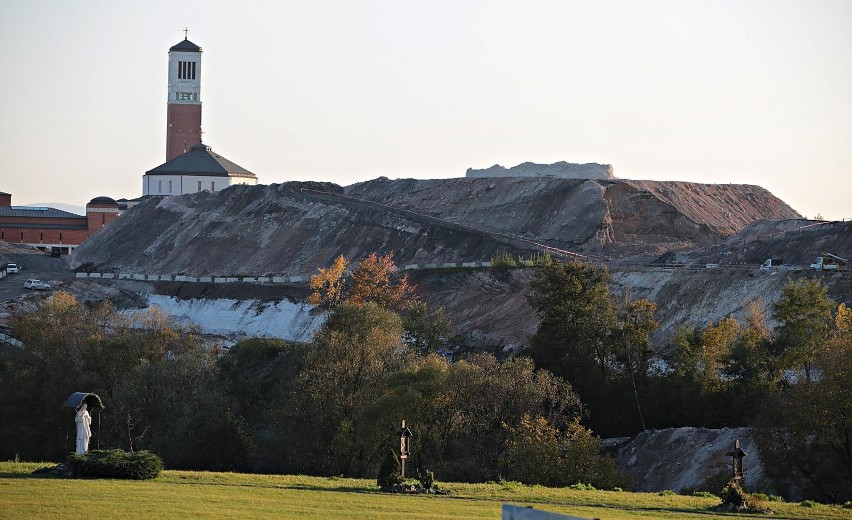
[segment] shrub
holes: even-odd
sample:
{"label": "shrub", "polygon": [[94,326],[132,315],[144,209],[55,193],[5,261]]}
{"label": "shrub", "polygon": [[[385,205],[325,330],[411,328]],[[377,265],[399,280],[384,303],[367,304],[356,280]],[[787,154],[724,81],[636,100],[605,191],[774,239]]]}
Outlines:
{"label": "shrub", "polygon": [[805,500],[800,503],[801,507],[805,507],[812,508],[817,506],[817,503],[811,500]]}
{"label": "shrub", "polygon": [[722,501],[720,508],[727,508],[733,511],[747,513],[770,513],[771,511],[760,499],[747,493],[742,487],[739,482],[732,480],[722,491],[720,497]]}
{"label": "shrub", "polygon": [[677,494],[674,491],[667,489],[658,493],[659,496],[672,496]]}
{"label": "shrub", "polygon": [[505,477],[529,484],[538,484],[555,487],[569,486],[573,483],[593,489],[611,489],[615,487],[629,487],[629,480],[617,470],[612,459],[601,453],[601,441],[575,419],[561,430],[551,425],[543,416],[534,417],[524,414],[517,426],[503,426],[507,433],[504,456],[501,460]]}
{"label": "shrub", "polygon": [[377,479],[377,485],[383,489],[394,489],[403,484],[401,476],[401,465],[399,459],[393,450],[389,450],[381,463]]}
{"label": "shrub", "polygon": [[420,482],[421,488],[426,493],[433,492],[438,489],[437,482],[436,484],[434,472],[428,470],[424,470],[417,473],[416,479]]}
{"label": "shrub", "polygon": [[129,452],[118,449],[110,450],[92,451],[83,455],[73,453],[68,456],[66,463],[77,475],[85,477],[129,479],[140,480],[156,478],[163,469],[163,462],[160,457],[147,451]]}
{"label": "shrub", "polygon": [[590,491],[595,491],[597,490],[594,485],[580,482],[577,483],[569,486],[568,487],[568,488],[573,490]]}
{"label": "shrub", "polygon": [[498,251],[495,255],[491,260],[492,268],[514,268],[518,266],[514,258],[510,254],[505,251]]}

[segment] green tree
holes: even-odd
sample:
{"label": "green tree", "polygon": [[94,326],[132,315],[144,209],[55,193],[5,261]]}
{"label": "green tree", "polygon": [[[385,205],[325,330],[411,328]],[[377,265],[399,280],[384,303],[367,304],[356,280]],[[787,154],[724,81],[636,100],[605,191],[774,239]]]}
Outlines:
{"label": "green tree", "polygon": [[345,303],[337,307],[328,317],[323,327],[314,339],[312,347],[307,354],[304,368],[298,375],[299,393],[292,397],[298,401],[296,415],[305,428],[300,434],[312,437],[315,453],[311,454],[316,464],[315,469],[337,474],[368,474],[377,455],[374,440],[360,437],[358,423],[367,407],[380,398],[384,380],[397,371],[410,365],[412,357],[402,340],[402,324],[399,315],[370,302],[363,305]]}
{"label": "green tree", "polygon": [[615,321],[615,308],[607,286],[611,279],[607,269],[580,262],[555,262],[537,270],[530,281],[533,292],[529,299],[531,305],[539,316],[540,324],[530,343],[527,353],[535,362],[538,367],[544,368],[568,380],[584,398],[600,387],[610,374],[614,362],[611,337]]}
{"label": "green tree", "polygon": [[440,307],[431,312],[424,302],[415,302],[409,306],[408,311],[403,319],[404,332],[404,338],[407,344],[419,355],[425,355],[435,352],[448,344],[454,330],[452,324],[446,317],[444,308]]}
{"label": "green tree", "polygon": [[614,336],[616,358],[630,382],[642,428],[647,429],[640,402],[639,389],[647,386],[651,360],[657,353],[652,347],[650,336],[659,328],[659,323],[656,318],[656,304],[646,299],[633,300],[626,295],[617,315],[617,322],[618,332]]}
{"label": "green tree", "polygon": [[824,344],[833,321],[832,312],[836,305],[829,296],[827,287],[819,280],[803,279],[786,284],[781,297],[773,306],[773,318],[781,324],[776,331],[776,341],[781,350],[781,361],[784,368],[802,367],[807,383],[812,380],[811,365]]}
{"label": "green tree", "polygon": [[724,367],[723,372],[726,379],[731,381],[738,387],[738,391],[748,399],[756,402],[762,399],[761,393],[768,391],[780,380],[781,372],[768,327],[766,324],[765,307],[761,299],[748,304],[745,325],[723,361]]}
{"label": "green tree", "polygon": [[561,429],[554,428],[545,418],[524,415],[516,426],[504,426],[508,431],[503,462],[506,477],[529,484],[538,484],[556,487],[562,487],[579,483],[590,484],[598,488],[609,489],[616,487],[629,487],[630,480],[618,472],[612,459],[601,453],[602,446],[601,441],[575,419]]}
{"label": "green tree", "polygon": [[823,337],[825,347],[816,351],[810,362],[817,369],[820,377],[790,385],[764,403],[763,410],[758,422],[759,446],[768,475],[787,492],[796,488],[802,488],[807,498],[840,503],[852,500],[852,384],[852,338],[848,335],[838,335],[833,338]]}

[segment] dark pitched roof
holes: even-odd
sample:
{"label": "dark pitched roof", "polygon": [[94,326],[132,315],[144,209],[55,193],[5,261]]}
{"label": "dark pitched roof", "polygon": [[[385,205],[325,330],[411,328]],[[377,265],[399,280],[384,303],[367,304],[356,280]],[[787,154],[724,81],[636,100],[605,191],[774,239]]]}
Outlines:
{"label": "dark pitched roof", "polygon": [[85,220],[87,217],[54,208],[40,207],[14,206],[0,206],[0,217],[21,217],[38,219],[39,218],[65,218],[67,219],[76,218]]}
{"label": "dark pitched roof", "polygon": [[192,147],[189,151],[151,170],[147,171],[145,175],[178,175],[232,177],[243,177],[256,178],[255,174],[212,151],[211,147],[201,143]]}
{"label": "dark pitched roof", "polygon": [[170,47],[169,51],[192,52],[202,52],[202,48],[186,39],[171,47]]}

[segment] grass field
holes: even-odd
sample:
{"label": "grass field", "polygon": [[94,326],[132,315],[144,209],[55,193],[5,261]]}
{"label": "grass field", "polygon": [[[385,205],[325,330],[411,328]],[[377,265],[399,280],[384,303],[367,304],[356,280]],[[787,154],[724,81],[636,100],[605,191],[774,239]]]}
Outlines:
{"label": "grass field", "polygon": [[743,517],[826,519],[852,518],[852,510],[834,506],[818,505],[808,507],[795,503],[771,503],[776,515],[737,515],[713,513],[710,509],[718,499],[659,494],[557,489],[511,483],[469,484],[451,483],[441,484],[450,494],[445,496],[386,494],[378,492],[374,481],[360,479],[174,471],[165,471],[155,480],[143,481],[71,479],[32,476],[31,471],[45,464],[0,462],[0,519],[98,519],[149,518],[186,520],[196,518],[239,519],[275,518],[335,519],[371,518],[440,519],[499,519],[503,502],[590,518],[613,519],[680,518],[705,519]]}

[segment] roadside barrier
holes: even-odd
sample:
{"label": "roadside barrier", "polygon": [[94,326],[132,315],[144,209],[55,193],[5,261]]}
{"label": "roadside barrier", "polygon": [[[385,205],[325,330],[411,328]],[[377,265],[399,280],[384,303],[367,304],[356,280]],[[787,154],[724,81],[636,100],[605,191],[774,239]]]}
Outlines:
{"label": "roadside barrier", "polygon": [[[272,276],[266,275],[236,276],[220,275],[202,276],[182,274],[176,275],[100,272],[76,272],[75,277],[79,279],[113,279],[158,282],[205,283],[221,284],[236,283],[269,284],[292,284],[308,282],[312,275],[282,275]],[[708,264],[696,265],[674,264],[625,264],[615,263],[611,264],[597,263],[595,265],[612,269],[633,269],[656,270],[665,272],[674,271],[701,271],[710,269],[717,270],[760,270],[760,264]],[[493,268],[491,261],[470,261],[468,262],[455,262],[416,264],[405,264],[399,271],[488,269]],[[807,266],[786,266],[782,269],[766,271],[761,272],[791,271],[799,271],[806,270]],[[525,261],[517,267],[529,267],[534,264],[530,261]]]}

